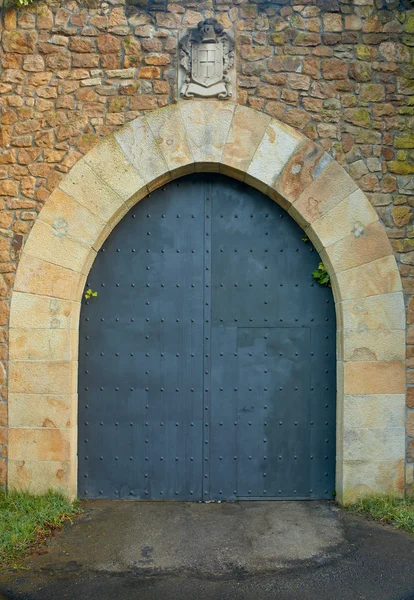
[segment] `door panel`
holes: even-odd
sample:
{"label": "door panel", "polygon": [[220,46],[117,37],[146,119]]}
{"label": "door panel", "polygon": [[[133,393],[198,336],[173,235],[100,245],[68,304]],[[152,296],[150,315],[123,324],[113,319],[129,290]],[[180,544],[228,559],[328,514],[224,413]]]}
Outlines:
{"label": "door panel", "polygon": [[303,232],[286,213],[264,195],[242,183],[212,174],[200,174],[178,180],[152,194],[132,209],[109,236],[92,267],[88,284],[99,296],[82,305],[80,333],[79,406],[79,491],[80,497],[197,500],[232,500],[243,498],[331,498],[334,488],[335,446],[335,317],[331,291],[316,284],[310,275],[320,259],[310,243],[303,243]]}
{"label": "door panel", "polygon": [[[315,283],[311,275],[320,260],[311,243],[304,243],[302,230],[286,213],[261,193],[237,182],[222,178],[211,180],[212,216],[212,337],[211,370],[214,387],[211,400],[211,436],[219,428],[218,434],[228,441],[227,472],[223,472],[224,450],[218,456],[213,443],[211,461],[213,499],[220,499],[225,495],[219,484],[224,479],[234,498],[331,498],[334,488],[335,464],[335,313],[331,291]],[[214,479],[217,468],[221,474]]]}
{"label": "door panel", "polygon": [[106,241],[91,270],[88,284],[99,296],[82,307],[80,335],[79,418],[79,488],[81,497],[200,500],[202,496],[200,467],[202,461],[203,345],[203,276],[204,194],[193,194],[193,181],[184,179],[142,201],[129,212]]}

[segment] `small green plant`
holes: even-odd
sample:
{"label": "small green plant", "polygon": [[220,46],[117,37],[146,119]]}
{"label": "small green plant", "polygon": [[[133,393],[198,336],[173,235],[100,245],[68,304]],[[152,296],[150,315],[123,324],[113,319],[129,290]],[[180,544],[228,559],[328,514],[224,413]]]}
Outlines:
{"label": "small green plant", "polygon": [[88,300],[93,297],[97,297],[98,296],[98,292],[95,292],[90,288],[89,287],[85,293],[85,299]]}
{"label": "small green plant", "polygon": [[327,287],[331,287],[331,284],[330,277],[323,263],[324,262],[320,262],[318,268],[312,272],[312,275],[315,281],[321,285]]}
{"label": "small green plant", "polygon": [[407,497],[405,498],[398,498],[391,496],[383,495],[385,496],[371,496],[360,499],[354,504],[345,506],[347,509],[359,514],[365,515],[380,522],[389,524],[412,534],[414,534],[414,498]]}
{"label": "small green plant", "polygon": [[50,491],[43,495],[38,496],[23,492],[7,492],[0,489],[0,567],[11,565],[19,566],[19,559],[43,542],[54,531],[60,530],[67,522],[71,523],[73,519],[80,511],[78,501],[73,503],[66,498],[62,494]]}

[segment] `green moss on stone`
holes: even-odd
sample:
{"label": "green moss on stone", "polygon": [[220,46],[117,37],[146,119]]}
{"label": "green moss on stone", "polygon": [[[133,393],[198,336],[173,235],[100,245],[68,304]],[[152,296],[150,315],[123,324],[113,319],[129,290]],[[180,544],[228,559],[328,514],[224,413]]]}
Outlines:
{"label": "green moss on stone", "polygon": [[398,114],[405,115],[410,115],[410,116],[414,115],[414,107],[402,107],[398,109]]}
{"label": "green moss on stone", "polygon": [[281,33],[275,33],[270,36],[271,41],[271,44],[274,45],[284,45],[286,42],[286,35]]}
{"label": "green moss on stone", "polygon": [[407,239],[403,240],[399,239],[397,240],[393,240],[392,244],[395,251],[403,253],[408,252],[414,250],[414,239]]}
{"label": "green moss on stone", "polygon": [[359,108],[354,111],[354,119],[357,124],[364,127],[369,127],[371,122],[370,118],[370,114],[368,110],[363,108]]}
{"label": "green moss on stone", "polygon": [[412,11],[407,11],[404,26],[404,31],[408,33],[414,33],[414,10]]}
{"label": "green moss on stone", "polygon": [[355,48],[356,56],[357,54],[358,59],[363,60],[367,60],[370,58],[371,54],[371,50],[369,46],[357,45]]}
{"label": "green moss on stone", "polygon": [[414,164],[408,163],[409,162],[397,161],[390,161],[388,164],[389,170],[390,172],[402,175],[407,175],[414,174]]}
{"label": "green moss on stone", "polygon": [[408,158],[408,153],[405,151],[401,150],[397,153],[396,157],[398,161],[406,161]]}
{"label": "green moss on stone", "polygon": [[397,137],[395,140],[395,147],[401,149],[414,148],[414,134],[409,134],[403,137]]}

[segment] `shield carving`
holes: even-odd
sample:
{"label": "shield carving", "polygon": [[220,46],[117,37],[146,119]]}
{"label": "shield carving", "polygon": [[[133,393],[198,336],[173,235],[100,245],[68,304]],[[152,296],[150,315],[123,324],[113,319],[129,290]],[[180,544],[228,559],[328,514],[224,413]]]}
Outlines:
{"label": "shield carving", "polygon": [[200,43],[202,44],[192,46],[192,80],[205,87],[209,87],[223,80],[223,48],[221,43]]}
{"label": "shield carving", "polygon": [[181,87],[181,97],[189,99],[197,96],[204,97],[216,97],[222,100],[232,98],[232,88],[229,70],[234,66],[234,40],[223,28],[216,19],[209,18],[198,24],[197,28],[189,30],[187,34],[179,42],[180,54],[180,64],[185,72],[185,79]]}

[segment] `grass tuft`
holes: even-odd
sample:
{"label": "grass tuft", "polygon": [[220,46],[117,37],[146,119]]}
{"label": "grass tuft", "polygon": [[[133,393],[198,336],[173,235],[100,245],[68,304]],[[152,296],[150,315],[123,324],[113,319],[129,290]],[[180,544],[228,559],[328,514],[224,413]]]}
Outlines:
{"label": "grass tuft", "polygon": [[391,496],[370,496],[361,499],[354,504],[346,506],[347,509],[357,513],[365,515],[380,522],[390,524],[409,533],[414,533],[414,498],[398,498]]}
{"label": "grass tuft", "polygon": [[7,492],[0,489],[0,565],[5,566],[22,557],[38,544],[45,540],[52,532],[61,529],[65,522],[71,521],[74,516],[79,513],[79,502],[69,502],[62,494],[50,491],[46,494],[38,496],[23,492]]}

